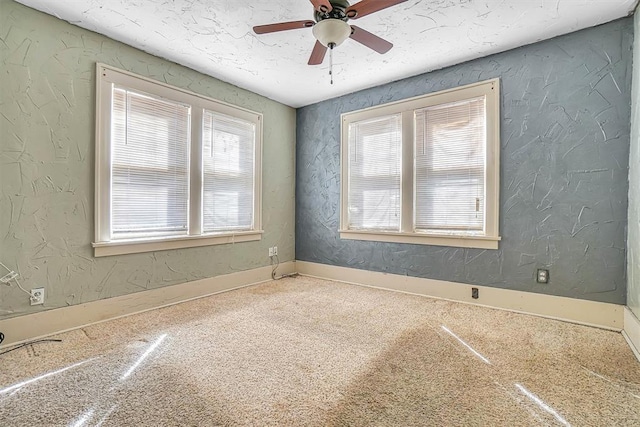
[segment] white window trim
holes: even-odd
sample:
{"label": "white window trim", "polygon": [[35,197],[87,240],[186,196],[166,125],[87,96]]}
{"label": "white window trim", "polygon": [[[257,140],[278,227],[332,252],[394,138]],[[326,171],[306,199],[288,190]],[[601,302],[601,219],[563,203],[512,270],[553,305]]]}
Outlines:
{"label": "white window trim", "polygon": [[[341,114],[341,193],[340,238],[345,239],[430,245],[487,249],[498,249],[498,242],[502,239],[499,235],[500,137],[500,85],[499,78],[485,81],[352,112]],[[422,108],[469,99],[486,95],[487,133],[486,160],[486,201],[485,234],[479,236],[413,232],[414,178],[414,161],[413,150],[414,132],[413,119],[414,111]],[[401,231],[353,230],[348,228],[348,214],[349,162],[348,135],[350,123],[397,113],[402,113],[403,162],[401,196],[403,201],[401,205]]]}
{"label": "white window trim", "polygon": [[93,243],[95,257],[138,253],[206,246],[212,245],[229,244],[260,240],[264,231],[246,231],[248,232],[226,233],[222,233],[214,235],[209,234],[198,236],[194,236],[164,237],[160,239],[147,239],[127,240],[107,242],[97,242]]}
{"label": "white window trim", "polygon": [[[96,63],[96,144],[95,167],[95,240],[92,244],[95,257],[205,246],[261,240],[263,232],[262,227],[262,157],[263,119],[262,114],[209,98],[193,92],[100,63]],[[194,208],[189,211],[190,234],[186,236],[164,236],[160,238],[146,238],[127,240],[110,240],[111,163],[110,146],[110,129],[111,93],[112,83],[180,102],[184,102],[192,106],[191,134],[193,146],[201,146],[202,133],[201,124],[202,108],[252,122],[256,124],[253,230],[201,234],[200,221],[202,212]],[[194,177],[202,173],[196,154],[192,148],[191,153],[191,183],[196,183],[190,187],[190,206],[201,206],[201,197],[202,182]]]}

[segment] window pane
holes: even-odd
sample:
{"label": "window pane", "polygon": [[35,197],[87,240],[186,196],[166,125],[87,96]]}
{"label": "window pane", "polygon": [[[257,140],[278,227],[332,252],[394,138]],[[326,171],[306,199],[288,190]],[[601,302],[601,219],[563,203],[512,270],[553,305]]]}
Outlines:
{"label": "window pane", "polygon": [[391,230],[398,231],[400,227],[401,207],[401,114],[352,123],[349,126],[349,185],[348,216],[350,229]]}
{"label": "window pane", "polygon": [[210,232],[229,230],[253,230],[254,195],[255,124],[210,111],[204,110],[203,137],[203,231]]}
{"label": "window pane", "polygon": [[181,104],[153,97],[114,86],[112,101],[111,150],[112,162],[112,196],[111,207],[112,227],[111,234],[113,239],[123,239],[144,236],[161,236],[187,233],[188,221],[188,202],[189,178],[188,174],[189,146],[190,108]]}
{"label": "window pane", "polygon": [[478,234],[484,232],[485,172],[485,149],[486,131],[485,98],[481,97],[464,101],[416,110],[415,173],[415,229],[421,231]]}

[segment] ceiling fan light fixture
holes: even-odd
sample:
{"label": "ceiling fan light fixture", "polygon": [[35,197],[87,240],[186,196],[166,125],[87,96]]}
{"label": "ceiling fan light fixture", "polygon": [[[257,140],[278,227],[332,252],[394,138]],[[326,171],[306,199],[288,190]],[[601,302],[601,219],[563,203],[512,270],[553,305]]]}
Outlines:
{"label": "ceiling fan light fixture", "polygon": [[312,30],[314,36],[320,43],[327,47],[336,47],[343,43],[351,34],[351,27],[343,20],[332,18],[322,20],[315,24]]}

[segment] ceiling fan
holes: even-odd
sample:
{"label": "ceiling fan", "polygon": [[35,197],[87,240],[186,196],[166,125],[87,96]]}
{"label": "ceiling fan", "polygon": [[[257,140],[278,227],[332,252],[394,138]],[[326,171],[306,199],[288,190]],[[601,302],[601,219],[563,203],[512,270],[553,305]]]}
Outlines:
{"label": "ceiling fan", "polygon": [[343,43],[348,37],[368,47],[381,54],[388,52],[393,47],[391,43],[359,27],[346,23],[350,19],[357,19],[403,2],[408,0],[363,0],[351,6],[348,0],[310,0],[314,7],[314,15],[315,21],[305,20],[286,22],[256,26],[253,29],[256,34],[262,34],[302,28],[312,28],[313,34],[317,40],[308,62],[309,65],[318,65],[323,62],[327,49],[331,50]]}

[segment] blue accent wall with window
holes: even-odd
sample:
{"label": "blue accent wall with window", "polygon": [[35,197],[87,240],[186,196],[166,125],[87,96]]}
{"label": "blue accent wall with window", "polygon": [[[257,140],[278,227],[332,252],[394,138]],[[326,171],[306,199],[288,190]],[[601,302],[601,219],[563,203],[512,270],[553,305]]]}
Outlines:
{"label": "blue accent wall with window", "polygon": [[[622,304],[626,299],[625,246],[627,206],[633,19],[627,18],[509,51],[369,89],[299,109],[297,113],[296,180],[296,260],[412,276]],[[339,238],[340,198],[340,114],[485,80],[500,77],[502,89],[501,112],[500,244],[498,250],[487,250],[345,240]],[[535,282],[535,268],[549,268],[550,284],[542,285]]]}

